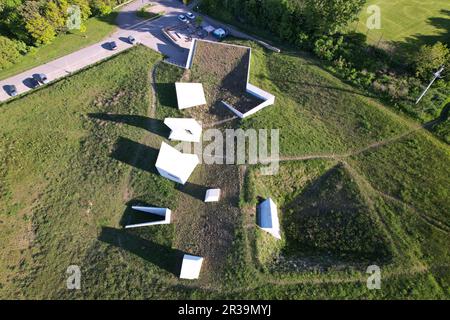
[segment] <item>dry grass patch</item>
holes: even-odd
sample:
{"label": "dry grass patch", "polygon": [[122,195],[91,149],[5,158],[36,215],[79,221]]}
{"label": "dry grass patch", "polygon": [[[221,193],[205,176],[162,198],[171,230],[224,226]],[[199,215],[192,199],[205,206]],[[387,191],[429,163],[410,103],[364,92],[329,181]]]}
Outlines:
{"label": "dry grass patch", "polygon": [[249,48],[241,46],[201,41],[197,41],[191,70],[189,80],[193,82],[201,82],[204,86],[209,104],[207,108],[211,109],[211,113],[220,119],[231,113],[220,101],[224,101],[231,105],[240,112],[244,113],[252,109],[264,101],[247,93],[246,90],[247,79],[249,70],[251,52]]}

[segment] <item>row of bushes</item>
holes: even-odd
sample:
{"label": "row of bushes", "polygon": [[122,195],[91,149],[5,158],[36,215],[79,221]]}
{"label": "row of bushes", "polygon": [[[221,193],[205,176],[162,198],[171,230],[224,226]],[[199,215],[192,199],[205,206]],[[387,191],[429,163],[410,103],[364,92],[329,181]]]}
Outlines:
{"label": "row of bushes", "polygon": [[303,43],[302,48],[312,51],[316,56],[325,61],[326,68],[336,75],[361,89],[371,92],[384,99],[398,109],[423,122],[438,118],[450,90],[450,77],[444,75],[443,79],[438,79],[429,93],[417,107],[414,103],[434,73],[441,65],[450,65],[450,51],[447,46],[439,42],[432,46],[424,45],[416,53],[405,59],[406,63],[400,65],[391,58],[385,51],[367,44],[365,36],[361,34],[338,34],[331,36],[322,36],[309,43]]}

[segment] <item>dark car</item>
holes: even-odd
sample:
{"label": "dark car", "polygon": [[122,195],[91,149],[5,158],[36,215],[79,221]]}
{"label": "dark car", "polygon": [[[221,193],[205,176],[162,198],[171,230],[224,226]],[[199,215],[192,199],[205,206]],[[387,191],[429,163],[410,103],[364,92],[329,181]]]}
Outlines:
{"label": "dark car", "polygon": [[18,93],[17,89],[15,85],[9,85],[6,89],[7,93],[11,96],[13,97],[18,95]]}
{"label": "dark car", "polygon": [[34,89],[35,88],[39,86],[40,84],[38,80],[33,77],[29,78],[28,79],[28,83],[30,87]]}
{"label": "dark car", "polygon": [[44,74],[33,74],[32,77],[33,78],[41,84],[45,84],[48,83],[48,79],[46,75]]}
{"label": "dark car", "polygon": [[113,42],[110,42],[109,46],[111,50],[116,50],[117,48],[117,43],[116,45],[115,41],[111,41]]}

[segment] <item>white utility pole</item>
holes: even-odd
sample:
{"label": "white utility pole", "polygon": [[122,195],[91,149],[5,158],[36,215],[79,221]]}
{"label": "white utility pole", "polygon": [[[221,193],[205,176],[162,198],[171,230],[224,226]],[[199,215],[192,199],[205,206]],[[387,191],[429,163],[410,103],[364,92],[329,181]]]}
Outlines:
{"label": "white utility pole", "polygon": [[426,93],[437,78],[441,78],[441,73],[443,72],[444,68],[444,66],[442,66],[438,71],[434,73],[434,77],[428,86],[417,100],[416,103],[417,105]]}

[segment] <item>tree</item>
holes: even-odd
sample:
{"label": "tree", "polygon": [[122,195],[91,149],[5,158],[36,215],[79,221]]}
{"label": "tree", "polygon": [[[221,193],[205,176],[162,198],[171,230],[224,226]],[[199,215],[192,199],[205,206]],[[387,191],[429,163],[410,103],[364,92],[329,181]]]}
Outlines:
{"label": "tree", "polygon": [[322,34],[331,34],[335,33],[357,19],[359,13],[367,0],[305,0],[304,10],[303,10],[306,20],[306,25],[311,33]]}
{"label": "tree", "polygon": [[109,0],[94,0],[91,2],[92,12],[95,15],[106,15],[112,12],[113,9],[112,8],[111,1]]}
{"label": "tree", "polygon": [[0,70],[4,69],[8,67],[17,61],[26,50],[25,44],[17,41],[10,40],[9,38],[0,35]]}
{"label": "tree", "polygon": [[44,11],[44,16],[47,20],[53,27],[56,32],[58,33],[66,29],[67,12],[68,8],[68,4],[66,0],[50,0],[45,4]]}
{"label": "tree", "polygon": [[69,4],[72,5],[79,7],[79,8],[81,12],[81,17],[83,22],[87,20],[91,15],[92,14],[90,6],[88,0],[69,0]]}
{"label": "tree", "polygon": [[450,51],[448,47],[440,42],[438,42],[431,46],[429,45],[423,45],[420,49],[415,56],[413,60],[415,67],[416,75],[421,78],[426,80],[430,78],[433,72],[434,72],[443,65],[445,65],[450,68]]}
{"label": "tree", "polygon": [[195,19],[195,21],[197,26],[201,26],[201,25],[203,21],[203,17],[198,15],[197,15]]}
{"label": "tree", "polygon": [[27,19],[25,26],[26,29],[36,45],[44,44],[48,44],[55,38],[56,34],[55,30],[51,24],[45,18],[40,15],[36,13]]}

